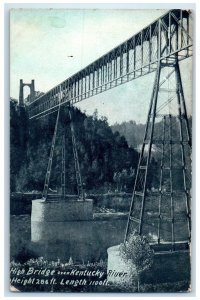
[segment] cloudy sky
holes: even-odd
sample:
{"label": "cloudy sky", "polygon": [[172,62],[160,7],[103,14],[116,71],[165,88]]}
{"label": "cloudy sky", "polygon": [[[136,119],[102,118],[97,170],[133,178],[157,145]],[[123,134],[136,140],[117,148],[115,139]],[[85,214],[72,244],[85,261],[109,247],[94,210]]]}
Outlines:
{"label": "cloudy sky", "polygon": [[[11,97],[18,99],[19,93],[19,80],[22,79],[28,83],[34,78],[36,90],[46,92],[56,85],[113,48],[165,13],[166,10],[99,10],[37,9],[12,9],[10,15],[10,93]],[[150,74],[79,103],[78,106],[89,114],[94,112],[95,108],[98,109],[100,115],[108,117],[109,123],[121,122],[127,120],[133,120],[144,123],[146,119],[146,115],[150,98],[152,85],[154,78],[154,74]],[[181,68],[186,98],[191,101],[191,58],[181,63]],[[29,92],[28,86],[24,90],[26,97]],[[67,57],[73,55],[73,58]]]}

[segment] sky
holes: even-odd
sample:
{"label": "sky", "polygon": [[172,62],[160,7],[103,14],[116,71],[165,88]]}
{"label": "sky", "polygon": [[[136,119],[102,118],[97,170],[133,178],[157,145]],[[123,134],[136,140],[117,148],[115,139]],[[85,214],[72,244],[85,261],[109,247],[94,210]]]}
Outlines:
{"label": "sky", "polygon": [[[116,10],[84,9],[80,10],[58,9],[12,9],[10,15],[10,93],[11,97],[18,99],[19,95],[19,80],[23,79],[24,82],[29,83],[31,79],[35,79],[35,87],[37,91],[46,92],[81,69],[136,33],[160,16],[167,12],[164,10]],[[155,74],[150,74],[83,101],[76,105],[82,110],[86,111],[87,114],[92,114],[96,108],[101,116],[107,116],[109,124],[120,123],[124,121],[134,120],[138,123],[145,123],[149,103]],[[181,62],[181,66],[182,76],[185,94],[190,114],[192,105],[189,105],[191,100],[191,58]],[[29,93],[29,87],[24,88],[25,98]]]}

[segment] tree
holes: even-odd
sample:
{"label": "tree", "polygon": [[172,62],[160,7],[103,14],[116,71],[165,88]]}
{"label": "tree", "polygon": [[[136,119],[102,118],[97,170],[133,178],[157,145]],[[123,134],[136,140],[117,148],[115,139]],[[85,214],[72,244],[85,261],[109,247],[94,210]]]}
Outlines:
{"label": "tree", "polygon": [[120,246],[120,251],[124,260],[132,264],[134,270],[135,269],[136,269],[137,277],[138,289],[138,293],[140,289],[140,281],[142,273],[146,270],[150,269],[153,263],[153,255],[154,257],[153,251],[150,247],[148,241],[145,236],[140,235],[135,232],[133,232],[129,237],[127,242],[126,242]]}
{"label": "tree", "polygon": [[[135,169],[138,161],[138,154],[136,150],[128,146],[126,139],[118,133],[113,133],[109,125],[106,117],[99,117],[97,109],[92,116],[87,116],[78,109],[72,106],[71,111],[74,122],[74,127],[76,139],[77,149],[82,177],[83,182],[85,182],[87,192],[100,190],[105,184],[110,186],[114,185],[114,172],[121,174],[122,170],[129,170],[131,167]],[[19,113],[19,108],[16,101],[10,101],[11,113],[10,129],[11,135],[10,143],[11,161],[11,189],[13,192],[17,190],[23,192],[33,190],[42,191],[44,186],[44,182],[56,121],[57,114],[51,114],[40,119],[36,120],[28,120],[28,111],[25,109]],[[76,192],[76,179],[74,165],[74,160],[71,136],[70,121],[67,110],[61,109],[55,150],[53,158],[50,186],[54,189],[59,189],[61,180],[62,156],[62,145],[60,137],[65,131],[66,141],[65,163],[66,175],[66,189],[67,193],[72,193]],[[127,177],[125,185],[127,189],[132,191],[133,183],[133,179],[127,184]],[[119,178],[118,187],[122,184]]]}

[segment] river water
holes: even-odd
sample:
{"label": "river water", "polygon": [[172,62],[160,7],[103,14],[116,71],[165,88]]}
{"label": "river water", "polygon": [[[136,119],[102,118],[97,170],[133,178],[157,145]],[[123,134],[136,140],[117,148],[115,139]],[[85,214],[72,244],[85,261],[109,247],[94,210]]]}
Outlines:
{"label": "river water", "polygon": [[124,238],[127,221],[127,213],[117,218],[108,217],[104,218],[97,217],[88,222],[80,221],[82,222],[69,222],[69,224],[60,224],[59,232],[63,233],[63,238],[58,237],[53,239],[49,239],[49,241],[31,242],[31,219],[29,215],[11,215],[10,227],[11,237],[10,235],[11,251],[11,258],[18,259],[28,258],[32,256],[42,256],[47,259],[55,260],[58,258],[62,260],[68,261],[70,257],[75,261],[88,261],[92,262],[107,258],[107,249],[112,246],[122,243]]}
{"label": "river water", "polygon": [[[52,221],[45,230],[50,233],[48,239],[37,242],[31,242],[31,219],[30,215],[11,215],[10,224],[10,250],[11,258],[25,261],[29,258],[43,256],[44,258],[53,260],[60,259],[67,261],[71,258],[75,261],[85,261],[96,262],[102,259],[107,259],[107,249],[112,246],[122,243],[124,239],[128,215],[127,213],[102,214],[94,214],[94,219],[90,221],[62,222],[56,225],[56,229]],[[151,218],[151,221],[144,224],[144,231],[150,242],[155,242],[157,239],[157,218]],[[174,231],[176,240],[183,241],[187,240],[187,229],[185,224],[181,223],[177,223]],[[161,241],[170,242],[171,240],[171,224],[169,223],[163,222],[161,228]]]}

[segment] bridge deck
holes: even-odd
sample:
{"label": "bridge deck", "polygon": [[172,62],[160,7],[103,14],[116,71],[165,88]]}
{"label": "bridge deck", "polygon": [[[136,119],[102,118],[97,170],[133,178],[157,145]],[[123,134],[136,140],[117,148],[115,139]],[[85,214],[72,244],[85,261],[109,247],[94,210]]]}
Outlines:
{"label": "bridge deck", "polygon": [[53,88],[45,94],[34,100],[29,102],[28,107],[30,119],[39,117],[51,113],[58,109],[59,104],[63,105],[67,102],[76,103],[127,82],[155,71],[159,60],[174,59],[182,60],[192,55],[192,38],[191,13],[185,10],[180,10],[176,9],[168,12],[164,15],[121,44],[116,47],[72,76]]}

